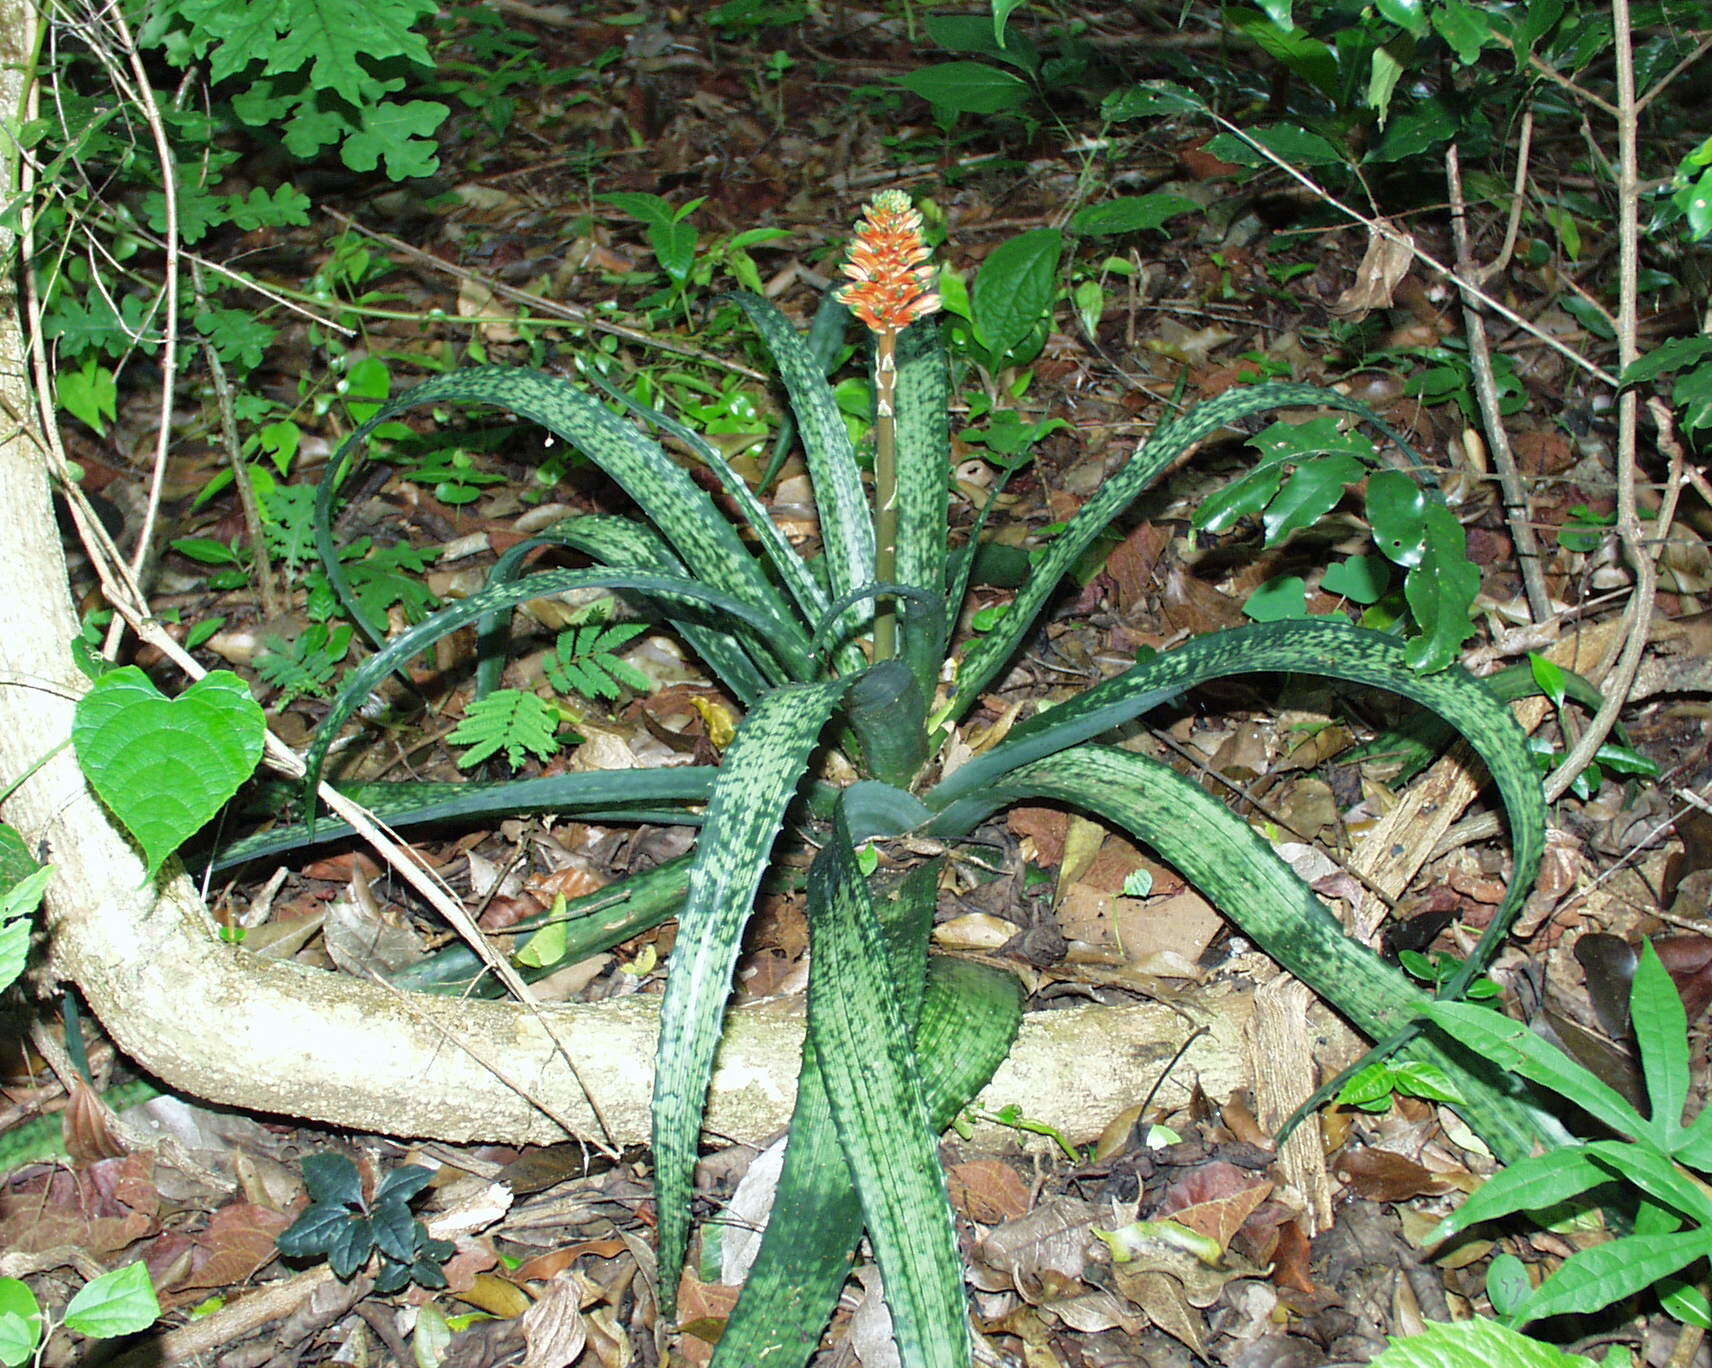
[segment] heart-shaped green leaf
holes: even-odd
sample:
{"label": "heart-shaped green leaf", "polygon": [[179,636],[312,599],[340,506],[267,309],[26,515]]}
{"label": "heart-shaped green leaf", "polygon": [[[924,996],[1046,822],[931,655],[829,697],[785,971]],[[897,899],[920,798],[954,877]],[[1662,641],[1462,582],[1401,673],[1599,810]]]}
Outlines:
{"label": "heart-shaped green leaf", "polygon": [[140,668],[126,667],[103,676],[77,705],[73,729],[74,746],[84,773],[105,804],[141,844],[152,876],[164,859],[207,822],[257,767],[266,727],[262,711],[241,679],[227,670],[212,672],[175,699],[167,699]]}

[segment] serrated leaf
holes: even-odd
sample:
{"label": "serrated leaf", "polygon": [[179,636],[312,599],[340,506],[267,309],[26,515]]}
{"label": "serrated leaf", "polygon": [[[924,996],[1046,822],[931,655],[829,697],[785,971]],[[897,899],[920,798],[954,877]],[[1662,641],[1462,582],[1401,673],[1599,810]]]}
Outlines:
{"label": "serrated leaf", "polygon": [[66,1306],[65,1323],[68,1328],[91,1337],[112,1338],[135,1333],[151,1326],[160,1317],[160,1308],[147,1267],[139,1260],[94,1279],[79,1290]]}
{"label": "serrated leaf", "polygon": [[398,1167],[386,1175],[377,1188],[375,1199],[376,1206],[389,1202],[407,1204],[434,1180],[435,1174],[433,1170],[421,1165],[412,1164]]}
{"label": "serrated leaf", "polygon": [[228,671],[214,671],[173,699],[165,698],[143,671],[131,665],[105,674],[77,704],[72,737],[82,771],[103,801],[143,847],[151,876],[168,856],[211,819],[254,770],[260,758],[267,723],[244,681]]}
{"label": "serrated leaf", "polygon": [[382,1203],[377,1201],[370,1214],[370,1225],[375,1245],[386,1255],[407,1265],[414,1260],[417,1222],[403,1201]]}

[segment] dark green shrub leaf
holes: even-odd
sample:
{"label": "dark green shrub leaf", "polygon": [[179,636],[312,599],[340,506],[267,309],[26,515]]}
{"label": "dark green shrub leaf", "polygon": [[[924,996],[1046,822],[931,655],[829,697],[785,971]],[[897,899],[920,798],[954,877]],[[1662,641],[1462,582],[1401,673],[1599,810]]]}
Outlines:
{"label": "dark green shrub leaf", "polygon": [[360,1207],[363,1201],[360,1173],[353,1161],[343,1154],[329,1151],[312,1154],[303,1159],[302,1171],[306,1186],[313,1201],[318,1204]]}
{"label": "dark green shrub leaf", "polygon": [[407,1266],[416,1258],[418,1224],[403,1201],[382,1203],[377,1201],[369,1218],[375,1245],[387,1256]]}
{"label": "dark green shrub leaf", "polygon": [[1382,17],[1418,38],[1427,35],[1428,25],[1422,0],[1377,0],[1376,8]]}
{"label": "dark green shrub leaf", "polygon": [[1159,228],[1172,217],[1197,210],[1199,206],[1185,197],[1163,193],[1155,193],[1142,196],[1124,197],[1085,207],[1071,218],[1070,227],[1073,232],[1094,236],[1116,235]]}
{"label": "dark green shrub leaf", "polygon": [[1426,548],[1419,565],[1410,570],[1404,585],[1405,596],[1421,633],[1406,645],[1406,659],[1411,667],[1428,673],[1447,667],[1457,659],[1461,643],[1476,631],[1469,614],[1479,589],[1479,570],[1466,559],[1466,536],[1457,518],[1445,505],[1434,500],[1425,509]]}
{"label": "dark green shrub leaf", "polygon": [[1016,109],[1027,103],[1032,90],[1026,81],[1010,73],[980,62],[958,61],[923,68],[907,73],[898,83],[933,104],[937,110],[950,113],[993,114]]}
{"label": "dark green shrub leaf", "polygon": [[214,671],[172,700],[164,697],[144,672],[134,666],[112,671],[97,681],[76,707],[73,741],[82,770],[109,809],[140,842],[152,875],[167,857],[212,818],[254,770],[260,759],[266,724],[262,712],[243,681],[229,671]]}
{"label": "dark green shrub leaf", "polygon": [[355,1275],[368,1260],[375,1247],[375,1234],[370,1218],[347,1215],[344,1223],[330,1228],[326,1250],[329,1266],[340,1280],[347,1281]]}
{"label": "dark green shrub leaf", "polygon": [[352,1210],[341,1204],[323,1204],[317,1203],[306,1209],[295,1222],[277,1237],[276,1244],[281,1254],[287,1258],[304,1259],[324,1254],[331,1246],[337,1234],[351,1218]]}
{"label": "dark green shrub leaf", "polygon": [[1362,478],[1367,469],[1354,457],[1338,453],[1320,456],[1300,464],[1269,504],[1263,517],[1266,546],[1272,546],[1282,541],[1295,531],[1312,524],[1338,504],[1347,485]]}
{"label": "dark green shrub leaf", "polygon": [[1417,482],[1401,472],[1386,470],[1369,477],[1367,489],[1367,515],[1374,542],[1387,559],[1407,569],[1420,564],[1425,548],[1425,511],[1428,502],[1426,494]]}

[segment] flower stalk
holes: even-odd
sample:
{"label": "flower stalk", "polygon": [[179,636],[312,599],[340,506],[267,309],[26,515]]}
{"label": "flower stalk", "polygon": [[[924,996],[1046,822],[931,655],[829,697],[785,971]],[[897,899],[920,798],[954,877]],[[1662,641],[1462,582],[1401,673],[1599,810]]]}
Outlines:
{"label": "flower stalk", "polygon": [[[897,461],[895,407],[897,338],[904,328],[939,309],[941,299],[934,289],[934,268],[926,263],[932,252],[922,237],[922,218],[902,191],[882,191],[865,207],[862,220],[857,224],[849,261],[841,269],[851,280],[837,296],[875,336],[875,576],[881,584],[895,579],[897,530]],[[896,609],[876,610],[872,654],[876,663],[897,655]]]}

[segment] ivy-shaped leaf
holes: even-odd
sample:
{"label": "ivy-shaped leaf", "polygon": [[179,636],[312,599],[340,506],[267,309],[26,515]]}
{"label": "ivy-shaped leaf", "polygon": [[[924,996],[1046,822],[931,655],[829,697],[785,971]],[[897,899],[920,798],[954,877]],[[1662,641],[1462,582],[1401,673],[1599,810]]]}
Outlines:
{"label": "ivy-shaped leaf", "polygon": [[340,154],[347,167],[358,172],[372,171],[384,156],[388,178],[396,181],[433,175],[439,164],[437,145],[429,137],[449,114],[448,106],[432,101],[410,101],[405,103],[383,102],[362,110],[359,130],[346,138]]}

